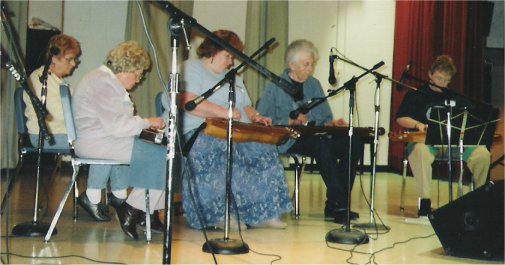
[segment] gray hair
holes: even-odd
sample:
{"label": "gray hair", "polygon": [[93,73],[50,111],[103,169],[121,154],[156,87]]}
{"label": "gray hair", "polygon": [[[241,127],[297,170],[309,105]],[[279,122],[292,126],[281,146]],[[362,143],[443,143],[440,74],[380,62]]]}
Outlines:
{"label": "gray hair", "polygon": [[316,63],[319,58],[318,51],[317,49],[311,41],[303,39],[299,39],[290,43],[287,48],[285,55],[285,62],[288,67],[291,62],[296,62],[299,60],[298,55],[300,51],[303,51],[309,53]]}

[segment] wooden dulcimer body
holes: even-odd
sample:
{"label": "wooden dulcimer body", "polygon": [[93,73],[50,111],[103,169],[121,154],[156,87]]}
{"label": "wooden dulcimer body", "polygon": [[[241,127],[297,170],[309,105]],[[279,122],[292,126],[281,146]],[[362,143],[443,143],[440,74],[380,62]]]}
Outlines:
{"label": "wooden dulcimer body", "polygon": [[[233,141],[240,142],[258,142],[279,145],[289,138],[297,138],[301,136],[318,135],[331,135],[344,136],[348,135],[348,127],[342,127],[310,126],[266,126],[259,124],[253,124],[234,121],[232,126],[233,128]],[[204,133],[221,139],[226,139],[228,121],[224,119],[207,118]],[[371,127],[353,127],[353,133],[361,137],[374,137],[374,129]],[[381,127],[378,131],[378,135],[385,135],[385,129]]]}
{"label": "wooden dulcimer body", "polygon": [[[326,135],[347,136],[349,131],[349,127],[339,127],[317,126],[287,126],[297,132],[300,136],[321,135]],[[353,127],[353,134],[357,135],[360,137],[374,137],[374,127]],[[384,135],[386,130],[382,127],[378,127],[378,135]]]}

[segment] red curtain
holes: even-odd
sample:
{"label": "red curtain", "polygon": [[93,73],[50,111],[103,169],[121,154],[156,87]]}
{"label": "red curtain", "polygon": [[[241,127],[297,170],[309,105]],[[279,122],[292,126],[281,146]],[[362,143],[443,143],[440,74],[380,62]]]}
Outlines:
{"label": "red curtain", "polygon": [[[452,57],[458,71],[451,84],[451,88],[463,93],[480,89],[478,85],[482,80],[481,73],[475,69],[482,69],[482,61],[483,35],[479,20],[482,13],[480,9],[481,3],[468,1],[396,1],[395,35],[393,61],[393,79],[399,79],[407,64],[411,64],[409,75],[428,82],[428,71],[430,64],[435,57],[442,54],[446,54]],[[397,171],[401,171],[404,145],[399,142],[390,141],[388,162],[390,167]],[[400,132],[401,128],[396,124],[395,119],[396,112],[408,89],[393,89],[391,95],[391,133]],[[413,79],[408,79],[404,82],[417,88],[421,83],[414,83]],[[470,69],[465,69],[468,64]]]}

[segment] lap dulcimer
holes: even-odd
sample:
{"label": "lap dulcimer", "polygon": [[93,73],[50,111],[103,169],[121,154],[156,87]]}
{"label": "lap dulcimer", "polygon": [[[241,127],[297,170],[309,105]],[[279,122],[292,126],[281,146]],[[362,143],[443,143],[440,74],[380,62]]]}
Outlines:
{"label": "lap dulcimer", "polygon": [[[259,124],[253,124],[234,121],[232,126],[233,128],[233,141],[240,142],[258,142],[279,145],[289,138],[297,138],[302,136],[319,135],[332,135],[343,136],[348,135],[348,127],[307,126],[266,126]],[[227,126],[228,124],[227,119],[207,118],[204,133],[208,135],[223,139],[226,139]],[[374,129],[371,127],[353,127],[353,133],[361,137],[374,137]],[[378,135],[384,135],[385,129],[381,127],[378,131]]]}

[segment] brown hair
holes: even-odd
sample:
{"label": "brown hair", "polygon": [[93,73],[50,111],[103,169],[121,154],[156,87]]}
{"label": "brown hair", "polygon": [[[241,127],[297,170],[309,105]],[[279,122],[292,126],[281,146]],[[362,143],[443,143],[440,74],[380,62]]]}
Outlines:
{"label": "brown hair", "polygon": [[51,37],[48,44],[48,48],[45,57],[47,62],[51,55],[58,56],[63,56],[69,53],[73,53],[77,56],[79,56],[81,52],[80,45],[78,41],[74,37],[67,35],[63,34],[59,34]]}
{"label": "brown hair", "polygon": [[447,55],[439,55],[441,56],[437,56],[431,65],[429,70],[432,75],[435,71],[444,72],[445,72],[449,74],[451,78],[455,75],[457,71],[456,66],[455,66],[451,57]]}
{"label": "brown hair", "polygon": [[[201,43],[196,52],[199,58],[208,58],[213,56],[217,53],[223,50],[223,48],[207,37],[206,37],[202,43]],[[240,51],[244,50],[244,45],[238,36],[234,32],[226,30],[218,30],[213,32],[213,34],[234,48]]]}

